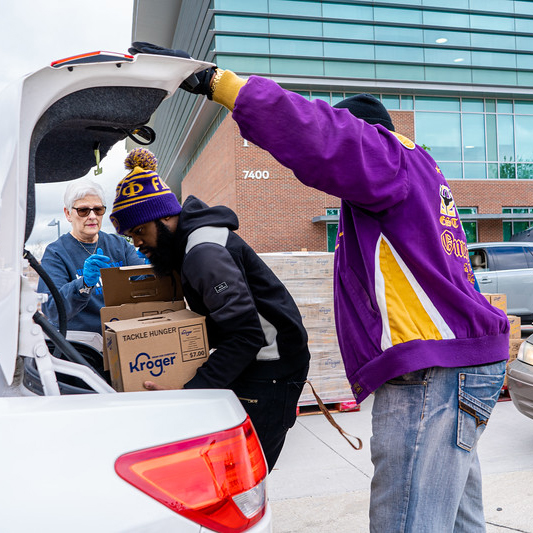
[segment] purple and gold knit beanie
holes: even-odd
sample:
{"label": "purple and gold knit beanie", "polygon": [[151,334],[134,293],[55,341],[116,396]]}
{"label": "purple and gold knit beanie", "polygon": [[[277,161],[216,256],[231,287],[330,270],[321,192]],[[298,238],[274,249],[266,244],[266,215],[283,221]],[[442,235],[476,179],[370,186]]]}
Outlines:
{"label": "purple and gold knit beanie", "polygon": [[157,159],[149,150],[142,148],[136,148],[129,153],[125,161],[125,168],[132,170],[125,178],[118,183],[110,219],[118,234],[123,234],[130,229],[148,222],[169,216],[178,215],[182,209],[175,195],[156,173],[157,167]]}

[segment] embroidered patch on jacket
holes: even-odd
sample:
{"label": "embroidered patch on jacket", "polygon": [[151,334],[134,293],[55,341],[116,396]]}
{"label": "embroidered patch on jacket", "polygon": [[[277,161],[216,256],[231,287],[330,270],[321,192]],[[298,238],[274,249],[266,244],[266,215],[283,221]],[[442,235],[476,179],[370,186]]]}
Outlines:
{"label": "embroidered patch on jacket", "polygon": [[408,138],[396,132],[391,132],[399,141],[403,146],[410,150],[414,150],[416,146],[414,142]]}
{"label": "embroidered patch on jacket", "polygon": [[228,289],[229,287],[227,283],[225,282],[223,282],[214,287],[215,292],[218,294]]}

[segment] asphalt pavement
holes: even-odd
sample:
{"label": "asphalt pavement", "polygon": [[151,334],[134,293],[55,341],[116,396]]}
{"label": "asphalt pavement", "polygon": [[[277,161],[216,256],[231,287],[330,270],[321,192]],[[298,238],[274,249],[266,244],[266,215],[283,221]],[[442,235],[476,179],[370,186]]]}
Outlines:
{"label": "asphalt pavement", "polygon": [[[368,511],[370,482],[373,470],[370,458],[369,441],[371,434],[371,413],[373,396],[362,402],[359,411],[336,413],[333,419],[347,432],[363,440],[363,450],[355,451],[322,414],[299,416],[294,427],[289,431],[285,446],[275,468],[268,478],[268,489],[273,515],[273,533],[321,533],[328,531],[339,533],[367,533],[369,529]],[[498,402],[479,444],[479,453],[483,477],[483,493],[487,533],[533,532],[533,421],[517,411],[512,401],[504,399]]]}

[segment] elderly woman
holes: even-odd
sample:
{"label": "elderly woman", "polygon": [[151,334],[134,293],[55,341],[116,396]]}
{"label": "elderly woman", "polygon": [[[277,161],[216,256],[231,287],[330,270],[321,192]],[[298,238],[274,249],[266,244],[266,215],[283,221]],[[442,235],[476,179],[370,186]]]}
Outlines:
{"label": "elderly woman", "polygon": [[[89,181],[76,181],[69,184],[64,195],[64,213],[72,228],[70,232],[62,235],[45,249],[41,264],[53,281],[63,297],[67,316],[67,330],[85,331],[101,334],[100,309],[104,304],[100,275],[100,268],[144,264],[144,260],[139,257],[134,247],[121,236],[100,231],[106,208],[104,191],[99,184]],[[53,298],[49,296],[48,302],[43,304],[42,309],[52,323],[58,325],[58,315],[56,305]],[[38,291],[51,295],[43,280],[39,280]]]}

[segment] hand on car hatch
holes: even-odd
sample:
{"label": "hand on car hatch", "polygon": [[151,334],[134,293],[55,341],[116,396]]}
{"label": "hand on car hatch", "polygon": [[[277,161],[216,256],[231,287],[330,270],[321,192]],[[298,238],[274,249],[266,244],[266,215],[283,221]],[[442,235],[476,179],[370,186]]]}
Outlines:
{"label": "hand on car hatch", "polygon": [[144,388],[148,390],[167,390],[162,387],[151,381],[145,381],[143,384]]}
{"label": "hand on car hatch", "polygon": [[[195,94],[201,94],[206,96],[212,100],[212,93],[210,85],[211,79],[215,72],[216,67],[209,67],[209,68],[192,75],[187,78],[179,87],[189,92]],[[143,42],[133,42],[128,51],[133,55],[140,53],[149,54],[172,56],[176,57],[191,58],[189,54],[182,50],[165,48],[151,43]]]}

